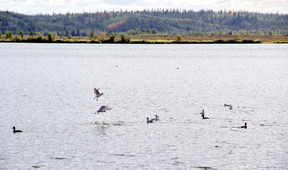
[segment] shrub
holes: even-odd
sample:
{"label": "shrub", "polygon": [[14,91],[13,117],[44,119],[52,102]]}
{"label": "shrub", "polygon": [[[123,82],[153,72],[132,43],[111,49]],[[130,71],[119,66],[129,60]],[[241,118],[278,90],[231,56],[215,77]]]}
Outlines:
{"label": "shrub", "polygon": [[181,35],[176,35],[177,36],[177,40],[175,41],[180,42],[181,42],[183,38]]}
{"label": "shrub", "polygon": [[6,34],[6,39],[8,39],[12,38],[12,32],[11,31],[7,31]]}
{"label": "shrub", "polygon": [[105,41],[106,37],[106,32],[102,32],[100,38],[100,39],[102,42]]}
{"label": "shrub", "polygon": [[111,33],[110,36],[110,40],[111,42],[115,42],[115,37],[116,39],[115,33]]}
{"label": "shrub", "polygon": [[126,34],[122,34],[120,36],[121,38],[121,42],[124,43],[129,43],[130,42],[130,38],[125,35]]}

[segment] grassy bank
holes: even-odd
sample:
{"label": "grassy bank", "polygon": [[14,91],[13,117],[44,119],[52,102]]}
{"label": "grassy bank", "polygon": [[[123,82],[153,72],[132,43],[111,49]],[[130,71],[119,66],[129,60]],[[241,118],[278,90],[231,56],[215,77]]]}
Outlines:
{"label": "grassy bank", "polygon": [[209,43],[220,43],[218,44],[227,43],[288,43],[288,36],[196,36],[174,35],[139,35],[135,36],[128,36],[124,38],[117,35],[114,39],[107,37],[100,39],[92,39],[88,37],[74,37],[54,36],[52,39],[44,36],[39,36],[35,37],[25,36],[21,37],[17,36],[13,36],[8,38],[6,37],[1,37],[0,42],[10,42],[33,43],[119,43],[142,44],[171,44],[175,43],[180,44],[186,44]]}

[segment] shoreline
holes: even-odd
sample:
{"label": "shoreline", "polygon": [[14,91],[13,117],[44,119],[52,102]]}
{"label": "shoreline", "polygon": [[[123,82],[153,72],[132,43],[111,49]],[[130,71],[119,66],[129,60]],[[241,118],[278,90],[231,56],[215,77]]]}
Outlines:
{"label": "shoreline", "polygon": [[57,36],[52,39],[49,39],[45,37],[32,37],[24,36],[24,38],[20,38],[17,36],[10,38],[1,38],[0,43],[63,43],[98,44],[288,44],[288,36],[270,36],[272,37],[267,36],[263,37],[259,36],[248,36],[244,37],[234,36],[225,36],[205,37],[197,36],[193,37],[189,36],[184,36],[180,38],[182,39],[177,39],[171,36],[168,38],[156,36],[151,37],[147,36],[138,36],[132,37],[128,39],[124,39],[116,38],[112,40],[110,39],[101,40],[95,39],[89,39],[89,37],[74,37],[69,39],[66,37],[61,37]]}

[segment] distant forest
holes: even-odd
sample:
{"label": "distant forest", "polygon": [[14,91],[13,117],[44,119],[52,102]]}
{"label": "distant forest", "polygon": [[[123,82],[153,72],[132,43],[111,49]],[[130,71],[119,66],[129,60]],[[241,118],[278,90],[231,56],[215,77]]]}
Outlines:
{"label": "distant forest", "polygon": [[92,34],[98,35],[102,32],[119,34],[124,33],[132,35],[147,34],[171,34],[194,35],[232,35],[236,34],[245,35],[261,35],[265,36],[274,35],[288,35],[288,14],[273,14],[253,12],[237,11],[219,11],[205,10],[195,11],[191,10],[165,9],[160,9],[152,10],[132,11],[124,11],[85,13],[47,14],[27,15],[6,11],[0,11],[0,32],[3,36],[8,30],[17,36],[21,30],[26,35],[33,34],[48,35],[48,33],[53,33],[62,36],[88,36]]}

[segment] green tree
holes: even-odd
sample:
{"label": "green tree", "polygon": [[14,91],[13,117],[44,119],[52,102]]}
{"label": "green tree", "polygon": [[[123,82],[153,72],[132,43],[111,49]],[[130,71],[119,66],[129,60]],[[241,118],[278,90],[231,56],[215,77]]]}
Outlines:
{"label": "green tree", "polygon": [[116,39],[115,33],[111,33],[110,36],[110,40],[111,42],[115,42],[115,37]]}
{"label": "green tree", "polygon": [[6,39],[8,39],[12,38],[12,32],[10,31],[6,31]]}
{"label": "green tree", "polygon": [[89,37],[90,39],[94,39],[95,35],[94,30],[93,30],[89,33]]}
{"label": "green tree", "polygon": [[49,42],[53,42],[53,35],[50,31],[47,37]]}
{"label": "green tree", "polygon": [[0,38],[2,38],[2,32],[0,30]]}
{"label": "green tree", "polygon": [[30,37],[33,37],[34,35],[33,31],[31,30],[29,34]]}
{"label": "green tree", "polygon": [[77,35],[74,29],[73,28],[71,35],[73,36],[77,36],[75,35],[80,36],[78,35]]}
{"label": "green tree", "polygon": [[157,30],[155,28],[153,29],[152,30],[152,34],[157,34]]}
{"label": "green tree", "polygon": [[122,43],[126,43],[130,42],[130,38],[125,35],[126,34],[121,34],[120,37],[121,37],[121,41]]}
{"label": "green tree", "polygon": [[24,33],[21,29],[19,32],[19,36],[23,39],[24,35]]}

